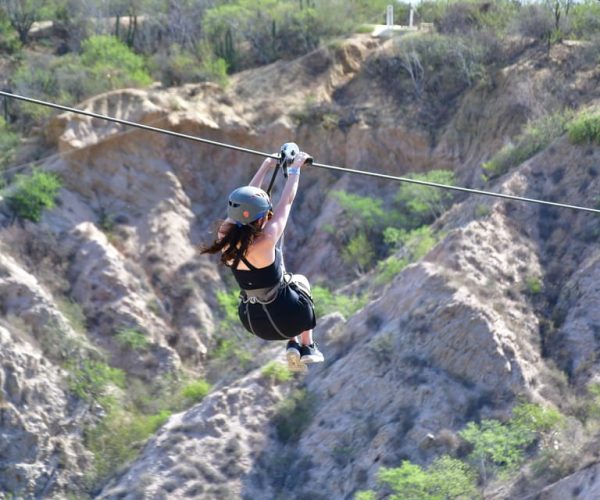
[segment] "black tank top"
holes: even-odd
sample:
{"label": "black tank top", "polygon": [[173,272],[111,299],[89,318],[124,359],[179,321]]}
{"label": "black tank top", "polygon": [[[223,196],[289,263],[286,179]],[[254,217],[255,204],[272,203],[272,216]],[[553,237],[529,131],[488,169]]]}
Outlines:
{"label": "black tank top", "polygon": [[240,259],[250,270],[243,270],[231,268],[233,274],[241,289],[247,290],[251,290],[271,287],[277,284],[281,281],[283,274],[281,263],[281,253],[277,247],[275,250],[275,259],[273,263],[268,266],[261,268],[254,267],[244,256],[240,255]]}

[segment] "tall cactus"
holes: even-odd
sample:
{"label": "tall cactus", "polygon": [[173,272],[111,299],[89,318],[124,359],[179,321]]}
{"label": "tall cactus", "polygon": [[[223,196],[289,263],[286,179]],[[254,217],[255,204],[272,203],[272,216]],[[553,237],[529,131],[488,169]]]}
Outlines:
{"label": "tall cactus", "polygon": [[231,28],[228,28],[225,34],[224,58],[227,62],[232,72],[236,69],[236,56],[232,33]]}

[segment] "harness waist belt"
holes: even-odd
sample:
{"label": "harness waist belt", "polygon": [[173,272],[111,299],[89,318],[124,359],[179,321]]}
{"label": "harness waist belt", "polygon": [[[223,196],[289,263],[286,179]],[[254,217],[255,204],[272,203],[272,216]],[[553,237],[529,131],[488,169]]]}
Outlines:
{"label": "harness waist belt", "polygon": [[270,287],[248,290],[242,290],[241,292],[242,302],[259,303],[270,303],[277,297],[280,287],[285,284],[282,282],[280,282]]}

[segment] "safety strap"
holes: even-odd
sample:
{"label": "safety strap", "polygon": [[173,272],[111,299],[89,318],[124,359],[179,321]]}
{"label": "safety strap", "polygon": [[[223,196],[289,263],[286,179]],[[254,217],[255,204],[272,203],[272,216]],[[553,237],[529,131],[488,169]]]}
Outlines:
{"label": "safety strap", "polygon": [[258,269],[254,266],[253,266],[241,252],[238,252],[238,257],[251,271],[255,271]]}

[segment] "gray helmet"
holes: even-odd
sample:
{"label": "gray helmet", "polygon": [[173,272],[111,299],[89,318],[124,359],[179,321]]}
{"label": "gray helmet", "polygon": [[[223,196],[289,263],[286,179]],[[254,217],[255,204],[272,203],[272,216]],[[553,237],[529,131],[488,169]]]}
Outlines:
{"label": "gray helmet", "polygon": [[234,190],[229,196],[228,208],[227,215],[239,224],[247,225],[267,215],[268,211],[272,209],[272,205],[269,197],[267,193],[259,188],[251,186],[244,186]]}

